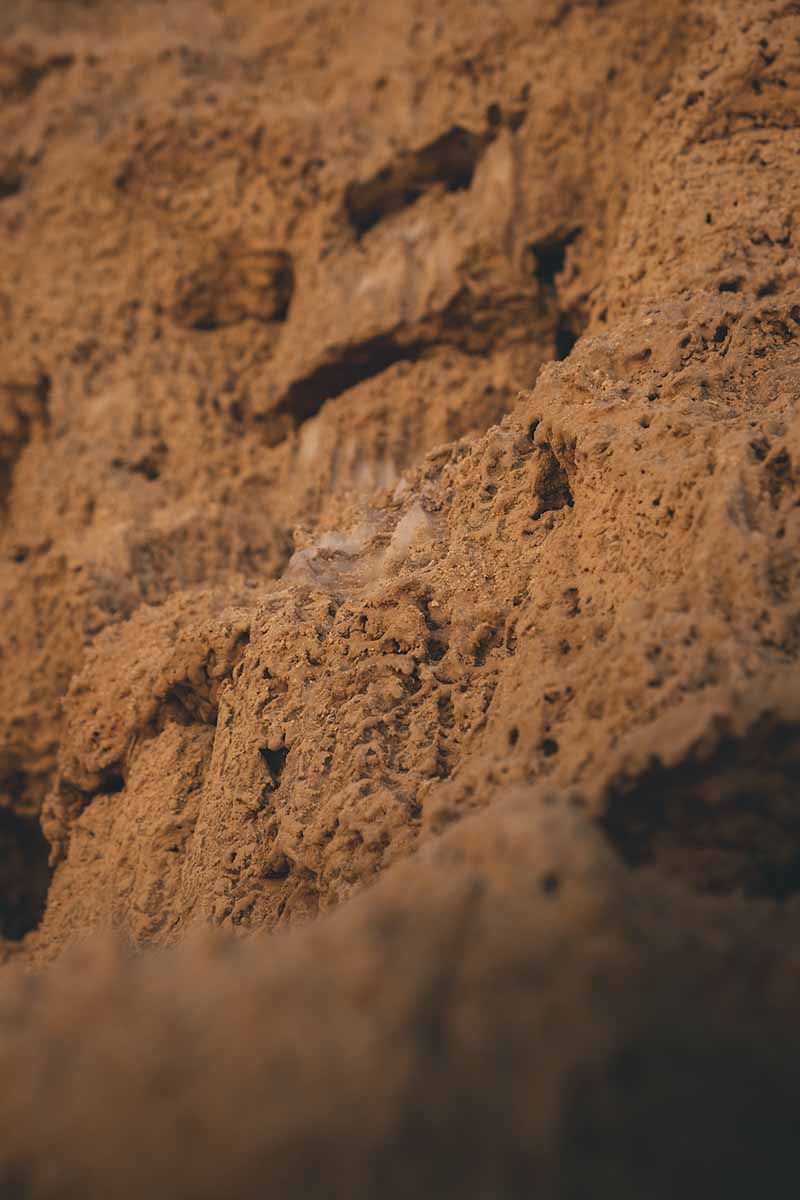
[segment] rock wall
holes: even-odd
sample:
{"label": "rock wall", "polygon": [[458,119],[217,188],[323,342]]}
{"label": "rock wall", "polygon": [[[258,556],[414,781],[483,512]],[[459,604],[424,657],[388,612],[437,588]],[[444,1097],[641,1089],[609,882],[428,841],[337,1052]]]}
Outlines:
{"label": "rock wall", "polygon": [[0,1066],[18,1082],[0,1101],[0,1180],[21,1196],[365,1195],[732,1196],[779,1188],[791,1159],[791,1099],[797,1084],[795,935],[800,877],[799,497],[800,288],[796,250],[800,8],[767,0],[480,3],[282,6],[231,0],[173,4],[14,0],[0,17],[0,239],[0,538],[4,640],[0,692],[0,937]]}

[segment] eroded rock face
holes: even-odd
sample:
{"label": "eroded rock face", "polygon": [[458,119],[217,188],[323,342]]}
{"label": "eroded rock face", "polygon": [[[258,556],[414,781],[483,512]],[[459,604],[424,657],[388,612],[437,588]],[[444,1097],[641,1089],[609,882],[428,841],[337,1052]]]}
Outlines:
{"label": "eroded rock face", "polygon": [[[284,8],[239,2],[151,7],[16,2],[2,18],[0,209],[7,269],[0,281],[0,503],[6,660],[0,679],[0,797],[14,865],[0,877],[0,946],[15,1041],[0,1039],[8,1072],[33,1063],[32,1091],[9,1094],[0,1127],[25,1130],[19,1149],[0,1146],[9,1184],[53,1196],[114,1194],[215,1195],[250,1195],[291,1178],[297,1195],[497,1194],[575,1196],[751,1194],[765,1150],[779,1172],[791,1141],[783,1105],[795,1078],[795,893],[800,890],[799,477],[800,287],[795,246],[800,15],[792,3],[602,3]],[[142,949],[187,942],[168,956],[121,961],[87,949],[99,1023],[77,1034],[74,1067],[59,1075],[46,1139],[31,1116],[84,983],[56,964],[30,1004],[16,973],[103,929]],[[55,1114],[75,1109],[81,1072],[98,1072],[116,1021],[130,1030],[115,1062],[145,1157],[104,1109],[106,1160],[81,1149]],[[158,1064],[177,1080],[170,1094],[209,1150],[178,1168],[148,1108]],[[697,1113],[720,1112],[677,1158],[664,1148],[700,1075]],[[218,960],[193,930],[260,933]],[[768,973],[769,1018],[750,993],[755,969]],[[87,1095],[80,1119],[97,1128],[97,1099]],[[241,1115],[235,1148],[225,1143],[232,1110]],[[152,1032],[152,1064],[135,1049]],[[279,1077],[281,1105],[263,1090]]]}
{"label": "eroded rock face", "polygon": [[39,807],[58,754],[61,696],[100,630],[192,586],[279,578],[292,552],[294,526],[315,521],[342,492],[390,486],[430,448],[498,421],[571,329],[581,331],[593,285],[613,244],[642,120],[685,52],[694,17],[678,2],[669,28],[641,2],[628,10],[643,50],[634,58],[624,49],[631,31],[601,7],[515,6],[513,10],[419,13],[403,4],[369,13],[333,6],[310,15],[249,4],[179,6],[154,27],[149,3],[118,13],[73,3],[5,6],[3,142],[20,186],[5,188],[0,447],[5,609],[14,668],[3,675],[3,779],[25,777],[12,803]]}

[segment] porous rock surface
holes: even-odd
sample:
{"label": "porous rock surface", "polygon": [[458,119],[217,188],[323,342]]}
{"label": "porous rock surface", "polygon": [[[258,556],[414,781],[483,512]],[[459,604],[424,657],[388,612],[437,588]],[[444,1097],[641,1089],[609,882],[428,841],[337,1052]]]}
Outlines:
{"label": "porous rock surface", "polygon": [[139,3],[12,0],[0,15],[0,495],[3,646],[0,694],[0,1069],[0,1183],[20,1196],[425,1195],[596,1197],[770,1194],[791,1162],[797,1047],[800,729],[798,558],[800,535],[800,286],[797,263],[800,7],[780,0],[452,3],[261,5],[252,0]]}

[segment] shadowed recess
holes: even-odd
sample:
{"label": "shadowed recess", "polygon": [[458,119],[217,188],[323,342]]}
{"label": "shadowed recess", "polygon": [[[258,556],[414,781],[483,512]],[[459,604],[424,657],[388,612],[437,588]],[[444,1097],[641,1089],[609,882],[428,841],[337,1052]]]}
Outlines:
{"label": "shadowed recess", "polygon": [[654,766],[634,782],[612,788],[601,824],[613,844],[632,867],[654,865],[698,891],[720,894],[736,892],[782,900],[800,891],[800,728],[763,719],[743,738],[723,737],[713,755],[702,763],[691,759],[672,767]]}
{"label": "shadowed recess", "polygon": [[563,361],[570,355],[580,336],[573,328],[569,318],[564,314],[558,314],[554,336],[554,355],[555,361]]}
{"label": "shadowed recess", "polygon": [[543,287],[554,287],[556,276],[564,270],[566,251],[577,239],[583,231],[580,227],[576,227],[561,237],[546,238],[531,244],[530,249],[534,258],[534,276]]}
{"label": "shadowed recess", "polygon": [[6,808],[0,808],[0,936],[10,940],[19,940],[38,926],[44,912],[50,880],[50,870],[48,865],[49,847],[37,820],[20,816]]}
{"label": "shadowed recess", "polygon": [[0,170],[0,199],[11,197],[17,195],[21,191],[22,185],[22,177],[16,170],[9,168],[5,170]]}
{"label": "shadowed recess", "polygon": [[476,134],[458,125],[419,150],[402,152],[394,162],[384,167],[368,181],[350,184],[345,193],[345,205],[351,225],[360,238],[383,218],[412,205],[434,186],[443,184],[447,191],[463,190],[470,186],[478,162],[491,138],[491,134]]}
{"label": "shadowed recess", "polygon": [[284,399],[275,411],[277,415],[289,415],[293,423],[298,425],[316,415],[327,401],[336,397],[360,383],[386,370],[400,361],[417,361],[424,347],[418,344],[403,345],[390,335],[381,335],[350,348],[340,358],[319,367],[307,376],[295,382],[289,389]]}

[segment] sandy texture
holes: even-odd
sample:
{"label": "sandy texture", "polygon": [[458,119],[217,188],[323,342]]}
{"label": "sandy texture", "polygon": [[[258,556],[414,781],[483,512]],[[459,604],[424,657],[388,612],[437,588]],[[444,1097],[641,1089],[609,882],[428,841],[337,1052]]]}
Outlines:
{"label": "sandy texture", "polygon": [[800,288],[797,253],[800,7],[766,0],[483,3],[262,5],[240,0],[129,4],[12,0],[0,15],[0,533],[3,642],[0,652],[0,1071],[0,1179],[10,1196],[407,1196],[657,1197],[771,1194],[789,1167],[798,1076],[796,939],[800,864],[800,559]]}

